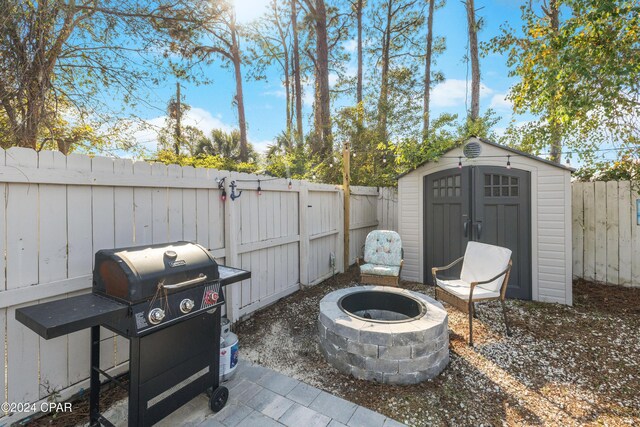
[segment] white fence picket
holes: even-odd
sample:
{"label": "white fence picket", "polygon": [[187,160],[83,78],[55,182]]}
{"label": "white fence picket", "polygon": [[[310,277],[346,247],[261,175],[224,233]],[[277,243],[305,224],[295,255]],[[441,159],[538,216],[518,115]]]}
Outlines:
{"label": "white fence picket", "polygon": [[[0,346],[1,354],[5,355],[7,350],[6,343],[6,330],[7,310],[3,308],[0,311]],[[0,403],[7,402],[6,387],[6,369],[2,369],[2,372],[0,372]],[[0,409],[0,419],[7,413]]]}
{"label": "white fence picket", "polygon": [[[7,244],[6,260],[7,291],[38,284],[38,185],[27,183],[8,184],[6,203],[6,240]],[[38,368],[39,338],[30,330],[15,320],[15,311],[18,306],[12,306],[7,311],[7,386],[9,402],[23,402],[34,401],[39,398]],[[37,155],[35,151],[22,148],[12,148],[6,151],[6,166],[20,169],[22,167],[37,168]]]}
{"label": "white fence picket", "polygon": [[606,282],[619,284],[619,212],[618,181],[610,181],[606,183],[606,245],[607,243],[606,261],[607,271]]}
{"label": "white fence picket", "polygon": [[[114,187],[103,186],[103,187],[92,187],[92,215],[93,247],[92,254],[101,249],[109,249],[115,247],[115,234]],[[100,365],[101,369],[106,370],[115,366],[115,334],[106,328],[100,327]],[[91,163],[92,171],[108,174],[114,174],[114,162],[112,158],[98,157],[94,157]]]}
{"label": "white fence picket", "polygon": [[[168,200],[168,188],[154,188],[151,191],[152,227],[151,225],[152,235],[152,241],[154,244],[161,243],[165,243],[169,241]],[[168,173],[167,165],[156,163],[151,166],[151,176],[160,178],[165,177],[169,174]]]}
{"label": "white fence picket", "polygon": [[572,223],[572,258],[573,264],[572,271],[574,277],[583,277],[584,272],[583,268],[584,246],[584,207],[583,198],[584,194],[583,187],[583,183],[577,182],[572,185],[572,210],[573,214]]}
{"label": "white fence picket", "polygon": [[637,221],[638,209],[638,201],[640,198],[640,192],[633,190],[631,198],[631,205],[632,209],[631,213],[632,235],[632,247],[631,251],[632,257],[632,286],[640,287],[640,225]]}
{"label": "white fence picket", "polygon": [[[91,186],[67,186],[67,212],[68,218],[67,222],[68,270],[68,278],[87,276],[87,287],[90,286],[90,275],[92,271],[93,261],[92,233]],[[75,384],[87,378],[90,365],[89,346],[90,335],[89,330],[83,330],[68,335],[68,384]],[[91,174],[91,159],[86,155],[72,154],[67,157],[67,171],[83,174]],[[70,293],[69,297],[81,294],[88,291],[79,291],[74,293]]]}
{"label": "white fence picket", "polygon": [[[38,255],[39,283],[48,283],[67,278],[67,196],[65,187],[58,185],[40,184],[39,189],[39,250]],[[40,381],[39,397],[44,398],[54,391],[51,387],[57,387],[64,388],[68,386],[68,336],[63,336],[51,340],[39,339]],[[66,158],[60,152],[44,151],[39,154],[38,168],[43,169],[66,169]],[[39,300],[41,303],[67,296],[63,295],[57,297]]]}
{"label": "white fence picket", "polygon": [[586,183],[583,187],[584,208],[583,212],[584,222],[584,259],[583,263],[584,271],[584,278],[588,280],[595,280],[595,258],[596,250],[595,246],[596,242],[595,229],[595,209],[596,211],[594,187],[593,183]]}
{"label": "white fence picket", "polygon": [[619,251],[618,255],[619,259],[619,284],[624,285],[631,285],[632,281],[631,272],[631,255],[632,251],[631,244],[632,231],[631,200],[631,187],[629,181],[618,182],[618,197],[617,204],[619,207],[619,211],[618,215],[619,225],[618,231],[619,235],[619,243],[618,245]]}
{"label": "white fence picket", "polygon": [[607,234],[606,199],[606,182],[597,181],[595,183],[595,200],[596,204],[595,209],[595,247],[596,251],[595,256],[595,280],[599,282],[606,282],[606,278],[607,266],[606,262]]}

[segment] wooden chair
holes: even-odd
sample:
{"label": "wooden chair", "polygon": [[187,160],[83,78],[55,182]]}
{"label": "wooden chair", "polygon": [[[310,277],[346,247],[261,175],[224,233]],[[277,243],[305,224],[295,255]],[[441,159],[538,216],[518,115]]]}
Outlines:
{"label": "wooden chair", "polygon": [[[507,336],[511,336],[507,319],[505,302],[504,301],[512,264],[511,257],[511,249],[475,242],[468,242],[465,255],[446,266],[432,268],[433,283],[435,284],[435,297],[452,305],[462,311],[469,314],[469,345],[473,347],[473,317],[475,317],[475,302],[494,300],[500,300],[502,307]],[[463,260],[461,273],[459,279],[445,279],[437,276],[437,272],[447,270],[456,265]]]}
{"label": "wooden chair", "polygon": [[374,230],[369,233],[366,239],[364,249],[364,256],[363,260],[357,259],[361,275],[361,283],[391,286],[398,286],[400,274],[403,263],[403,254],[401,238],[397,232],[384,230]]}

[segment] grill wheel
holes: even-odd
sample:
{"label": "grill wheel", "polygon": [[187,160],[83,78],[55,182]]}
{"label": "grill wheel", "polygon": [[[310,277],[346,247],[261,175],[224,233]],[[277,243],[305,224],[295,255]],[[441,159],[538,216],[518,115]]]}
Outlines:
{"label": "grill wheel", "polygon": [[223,409],[226,404],[229,395],[229,391],[225,386],[220,386],[214,390],[210,398],[209,404],[212,411],[216,413]]}

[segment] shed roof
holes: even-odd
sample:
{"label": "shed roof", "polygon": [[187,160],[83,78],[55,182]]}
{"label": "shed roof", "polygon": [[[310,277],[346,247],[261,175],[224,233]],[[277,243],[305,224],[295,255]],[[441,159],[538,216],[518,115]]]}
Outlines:
{"label": "shed roof", "polygon": [[[539,157],[508,146],[502,145],[486,139],[480,138],[475,138],[483,143],[514,153],[514,155],[526,157],[546,164],[552,166],[556,167],[569,172],[573,172],[576,170],[574,168],[568,167],[558,163],[553,162],[549,160],[545,159]],[[434,160],[426,160],[413,168],[397,176],[396,179],[399,179],[412,172],[418,169],[428,163],[432,162]],[[455,149],[460,147],[454,147],[443,153],[443,155]]]}

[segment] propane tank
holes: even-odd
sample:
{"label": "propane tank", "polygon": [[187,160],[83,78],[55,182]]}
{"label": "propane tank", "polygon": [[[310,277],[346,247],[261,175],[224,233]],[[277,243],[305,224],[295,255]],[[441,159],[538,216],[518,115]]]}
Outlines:
{"label": "propane tank", "polygon": [[239,353],[238,355],[239,344],[237,335],[230,331],[230,323],[228,319],[224,318],[221,321],[220,353],[220,363],[219,368],[220,382],[228,381],[233,375],[237,366]]}

